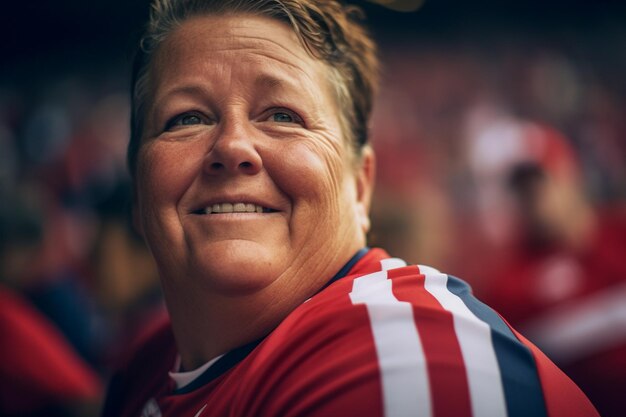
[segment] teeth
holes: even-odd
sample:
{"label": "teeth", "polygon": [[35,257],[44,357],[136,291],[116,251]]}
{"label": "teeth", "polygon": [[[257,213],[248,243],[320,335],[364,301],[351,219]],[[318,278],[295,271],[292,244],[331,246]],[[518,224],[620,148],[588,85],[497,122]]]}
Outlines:
{"label": "teeth", "polygon": [[262,213],[266,210],[261,206],[250,203],[219,203],[211,205],[205,208],[205,214],[220,213]]}

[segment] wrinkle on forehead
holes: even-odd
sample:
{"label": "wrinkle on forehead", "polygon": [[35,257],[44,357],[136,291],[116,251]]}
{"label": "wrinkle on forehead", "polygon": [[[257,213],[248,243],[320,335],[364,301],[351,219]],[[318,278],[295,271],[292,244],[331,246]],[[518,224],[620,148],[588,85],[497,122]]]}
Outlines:
{"label": "wrinkle on forehead", "polygon": [[[251,54],[259,54],[297,68],[301,70],[314,62],[319,65],[323,63],[309,54],[291,28],[285,23],[279,20],[263,16],[249,15],[236,15],[214,16],[195,16],[187,20],[164,41],[164,46],[179,48],[193,48],[195,44],[210,49],[215,53],[249,52]],[[268,25],[258,24],[263,22],[271,24],[274,28],[270,30]],[[271,52],[271,56],[260,52]],[[180,43],[181,37],[185,41]],[[288,60],[294,59],[295,63]]]}
{"label": "wrinkle on forehead", "polygon": [[[327,70],[325,63],[313,57],[306,51],[293,31],[288,25],[278,20],[256,15],[228,15],[224,16],[199,16],[188,19],[166,39],[155,55],[155,63],[152,69],[152,81],[153,93],[164,86],[167,91],[171,87],[163,84],[168,81],[167,75],[174,75],[180,79],[185,77],[194,78],[196,74],[184,74],[186,68],[198,69],[228,61],[229,55],[236,54],[238,63],[253,62],[260,62],[268,73],[276,72],[282,78],[290,78],[290,84],[301,85],[302,78],[330,93],[329,85],[324,75]],[[205,58],[202,52],[210,51],[216,58],[203,62]],[[245,70],[245,65],[230,69]],[[280,64],[277,68],[271,68],[272,62]],[[160,91],[158,96],[167,95],[166,91]],[[185,57],[185,66],[181,62],[181,57]],[[172,74],[171,67],[178,69]],[[194,50],[199,50],[198,54],[194,56]],[[226,58],[220,61],[220,56]]]}

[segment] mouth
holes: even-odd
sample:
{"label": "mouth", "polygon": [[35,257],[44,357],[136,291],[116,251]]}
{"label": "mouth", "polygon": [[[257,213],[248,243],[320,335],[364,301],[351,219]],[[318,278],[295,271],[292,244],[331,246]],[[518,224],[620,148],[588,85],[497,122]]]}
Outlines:
{"label": "mouth", "polygon": [[217,203],[192,211],[192,214],[201,215],[231,213],[270,213],[277,212],[277,210],[252,203],[244,203],[240,202],[238,203]]}

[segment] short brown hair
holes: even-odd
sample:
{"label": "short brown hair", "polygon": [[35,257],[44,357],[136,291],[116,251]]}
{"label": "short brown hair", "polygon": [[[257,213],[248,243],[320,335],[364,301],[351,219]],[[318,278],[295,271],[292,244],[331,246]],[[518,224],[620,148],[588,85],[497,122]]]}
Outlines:
{"label": "short brown hair", "polygon": [[340,120],[344,134],[353,145],[356,155],[369,138],[367,126],[378,81],[378,64],[375,45],[360,21],[364,18],[359,8],[352,6],[345,6],[335,0],[153,0],[149,21],[140,42],[133,67],[131,94],[132,111],[131,118],[131,134],[128,150],[128,163],[131,175],[135,176],[137,155],[143,133],[144,111],[151,60],[156,50],[166,37],[184,21],[197,15],[244,14],[255,14],[280,20],[290,25],[306,50],[314,57],[323,61],[329,69],[331,83],[336,95],[337,102],[341,109]]}

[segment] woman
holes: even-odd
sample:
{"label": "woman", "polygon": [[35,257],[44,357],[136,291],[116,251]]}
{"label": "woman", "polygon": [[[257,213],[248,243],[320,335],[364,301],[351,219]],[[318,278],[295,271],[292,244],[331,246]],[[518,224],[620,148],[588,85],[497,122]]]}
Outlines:
{"label": "woman", "polygon": [[594,415],[593,408],[574,385],[526,341],[521,341],[493,312],[472,298],[465,283],[426,267],[409,266],[379,249],[367,249],[368,213],[374,174],[374,157],[367,143],[367,124],[376,83],[376,63],[373,44],[350,10],[333,1],[286,0],[214,1],[156,0],[134,73],[133,116],[129,161],[135,184],[136,221],[156,261],[171,320],[149,336],[136,355],[112,384],[104,416],[335,416],[406,416]]}

